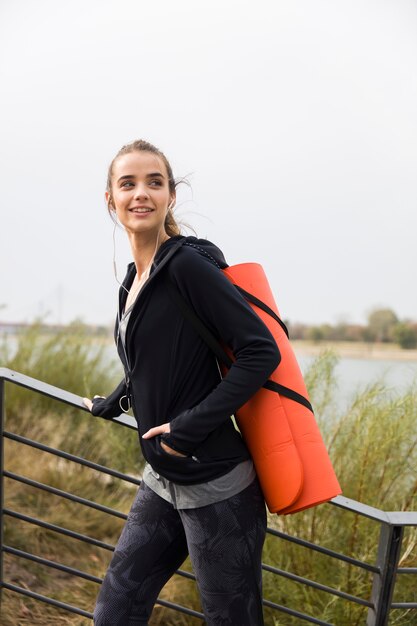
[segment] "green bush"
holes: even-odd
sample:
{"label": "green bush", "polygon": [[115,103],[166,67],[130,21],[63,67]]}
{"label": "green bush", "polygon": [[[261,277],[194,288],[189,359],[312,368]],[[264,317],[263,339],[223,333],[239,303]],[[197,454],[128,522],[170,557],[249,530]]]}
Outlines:
{"label": "green bush", "polygon": [[393,335],[394,341],[398,343],[402,349],[413,349],[417,347],[417,325],[412,323],[404,322],[400,322],[393,328]]}

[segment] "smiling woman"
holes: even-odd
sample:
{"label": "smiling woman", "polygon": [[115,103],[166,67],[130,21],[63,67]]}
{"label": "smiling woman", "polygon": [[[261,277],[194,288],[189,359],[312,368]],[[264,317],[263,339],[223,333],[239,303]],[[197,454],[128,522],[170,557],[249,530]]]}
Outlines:
{"label": "smiling woman", "polygon": [[[130,243],[133,259],[119,292],[119,305],[115,333],[117,347],[125,372],[125,378],[110,396],[84,400],[94,415],[111,418],[131,406],[138,425],[141,448],[147,463],[140,487],[101,588],[94,615],[95,624],[147,624],[161,588],[189,554],[197,580],[206,621],[209,626],[228,625],[250,626],[263,624],[261,584],[261,555],[266,529],[265,505],[249,452],[230,416],[260,388],[279,362],[280,356],[275,342],[267,328],[221,271],[227,266],[222,252],[209,241],[181,235],[172,212],[176,197],[176,184],[170,166],[164,154],[147,142],[137,141],[121,149],[110,166],[106,194],[108,210],[124,229]],[[169,295],[172,282],[204,322],[233,352],[237,358],[225,377],[221,379],[215,357]]]}
{"label": "smiling woman", "polygon": [[173,210],[176,198],[176,184],[170,164],[165,155],[151,144],[143,140],[139,140],[122,147],[113,160],[109,168],[106,190],[106,201],[111,217],[116,211],[116,204],[115,200],[118,189],[137,188],[140,177],[145,178],[145,191],[160,188],[162,192],[159,201],[168,192],[169,200],[164,211],[164,226],[167,236],[172,237],[181,233],[173,215]]}
{"label": "smiling woman", "polygon": [[[126,309],[130,308],[143,284],[149,277],[150,268],[158,247],[171,236],[180,234],[172,212],[176,198],[176,185],[170,165],[165,156],[150,143],[140,140],[122,148],[112,162],[109,171],[105,196],[109,212],[125,230],[129,238],[137,269],[136,275],[127,297]],[[144,242],[150,238],[152,243],[152,254],[149,262],[145,261]],[[157,231],[155,246],[153,247],[153,234]]]}
{"label": "smiling woman", "polygon": [[157,157],[149,153],[136,151],[119,158],[114,166],[114,182],[111,192],[106,191],[106,200],[112,207],[129,236],[133,236],[138,232],[157,228],[159,233],[163,227],[167,211],[175,201],[175,195],[170,191],[167,175],[163,173],[160,161]]}

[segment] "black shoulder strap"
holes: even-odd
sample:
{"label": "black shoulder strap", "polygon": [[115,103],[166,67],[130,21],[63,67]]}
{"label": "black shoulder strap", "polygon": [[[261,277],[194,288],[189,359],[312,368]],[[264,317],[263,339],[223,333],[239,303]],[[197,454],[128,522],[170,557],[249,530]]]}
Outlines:
{"label": "black shoulder strap", "polygon": [[287,328],[285,324],[277,314],[269,307],[265,303],[249,292],[248,292],[238,285],[234,284],[236,288],[242,295],[245,299],[255,305],[273,318],[281,327],[288,338],[289,338],[289,333]]}
{"label": "black shoulder strap", "polygon": [[[202,338],[215,355],[219,362],[223,364],[228,368],[232,367],[233,362],[223,348],[217,339],[204,324],[185,300],[172,280],[168,277],[166,283],[170,294],[173,300],[183,315],[192,325],[196,331]],[[312,406],[308,399],[291,389],[271,380],[267,380],[264,384],[263,387],[293,400],[301,404],[313,412]],[[270,314],[280,325],[288,337],[288,332],[286,326],[274,312],[262,302],[244,290],[235,285],[245,298],[258,306]]]}

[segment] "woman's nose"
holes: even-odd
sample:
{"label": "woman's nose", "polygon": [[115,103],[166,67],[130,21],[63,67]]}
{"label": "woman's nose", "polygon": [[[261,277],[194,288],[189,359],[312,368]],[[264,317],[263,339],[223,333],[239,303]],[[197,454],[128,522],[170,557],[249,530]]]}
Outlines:
{"label": "woman's nose", "polygon": [[141,198],[145,197],[145,198],[149,197],[148,194],[147,190],[145,185],[141,184],[139,184],[136,186],[135,193],[135,198]]}

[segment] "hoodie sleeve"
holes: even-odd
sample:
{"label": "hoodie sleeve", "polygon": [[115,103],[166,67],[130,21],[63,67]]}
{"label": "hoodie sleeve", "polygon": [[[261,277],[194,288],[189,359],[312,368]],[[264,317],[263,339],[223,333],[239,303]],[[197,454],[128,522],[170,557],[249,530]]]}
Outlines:
{"label": "hoodie sleeve", "polygon": [[174,449],[191,454],[208,435],[246,403],[264,383],[280,362],[280,354],[276,343],[267,327],[251,308],[225,275],[210,260],[199,253],[184,250],[174,259],[169,268],[170,277],[200,319],[222,343],[230,348],[234,356],[235,360],[227,374],[220,382],[200,403],[182,412],[171,420],[170,425],[171,433],[163,435],[163,440]]}
{"label": "hoodie sleeve", "polygon": [[92,400],[93,404],[91,412],[94,416],[99,416],[107,419],[111,419],[119,416],[122,412],[122,410],[119,403],[121,398],[126,394],[126,384],[124,378],[113,392],[105,398],[97,397]]}

